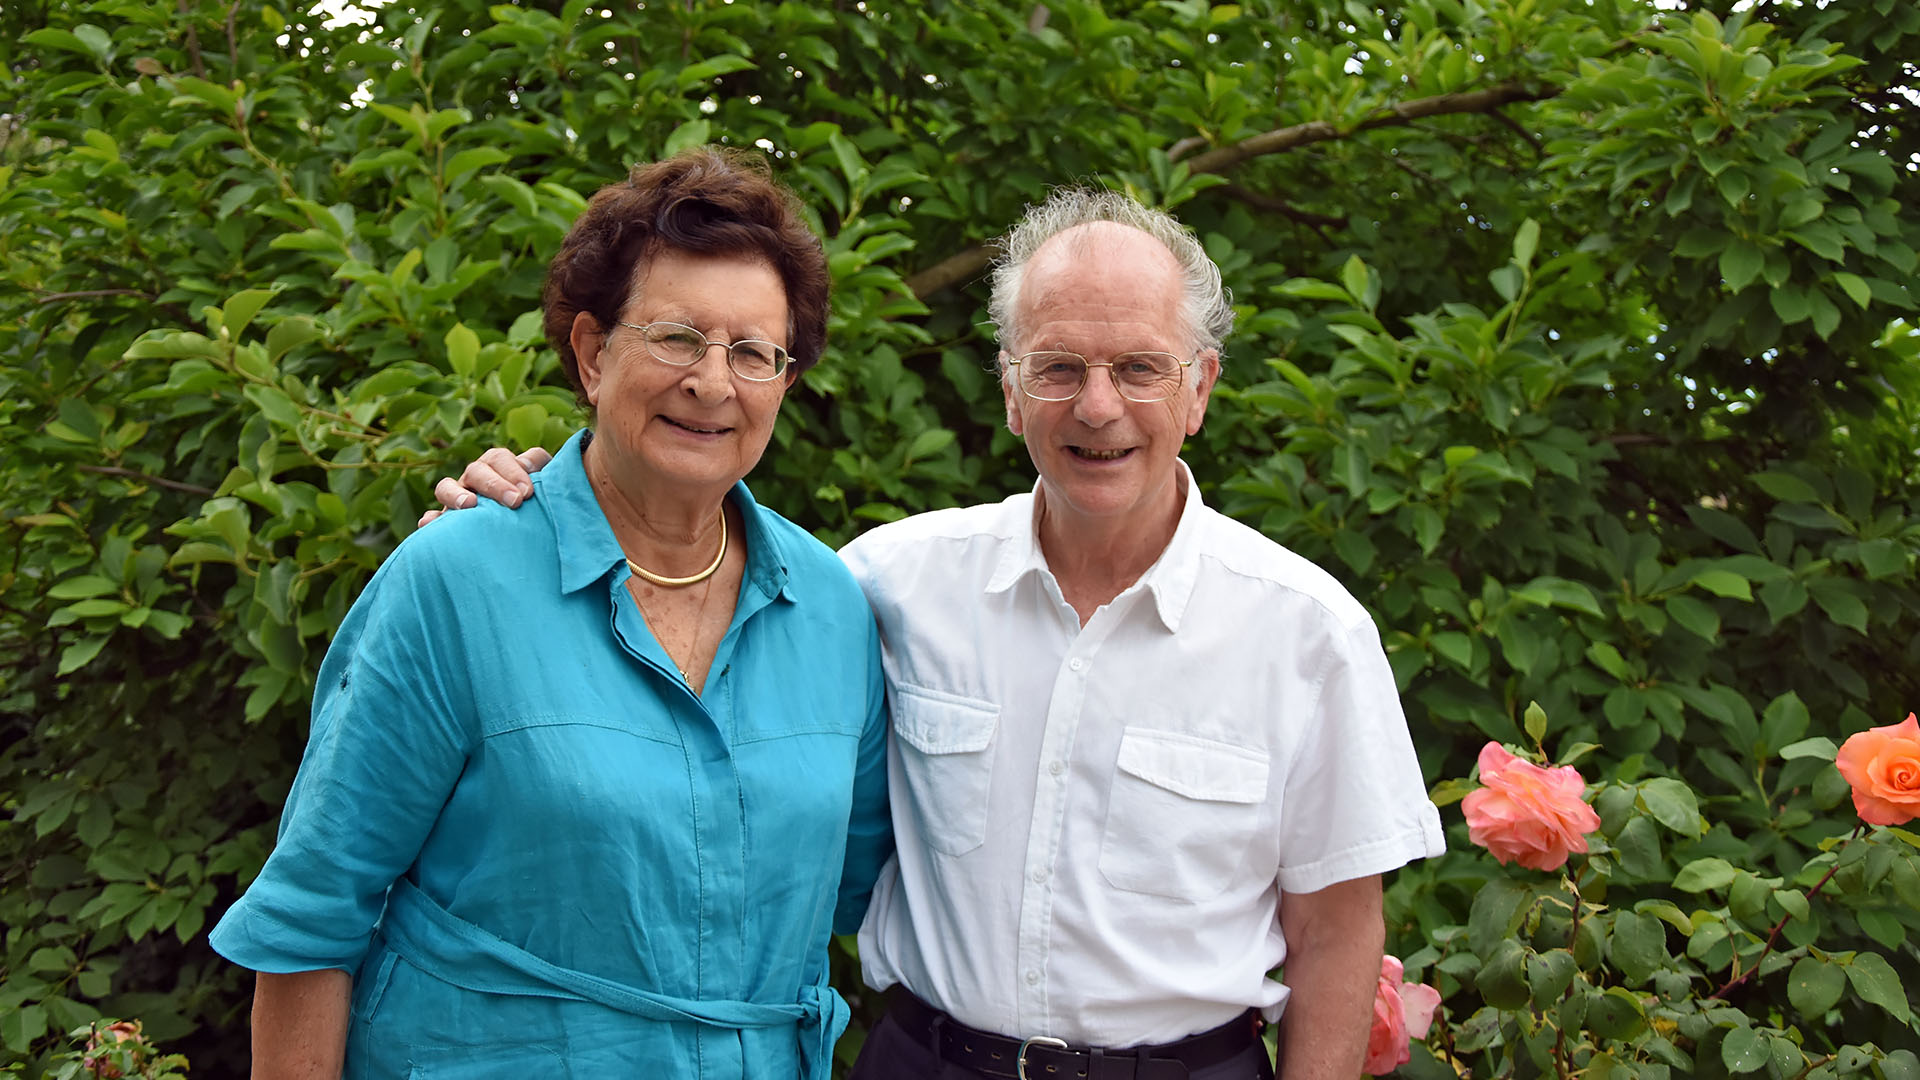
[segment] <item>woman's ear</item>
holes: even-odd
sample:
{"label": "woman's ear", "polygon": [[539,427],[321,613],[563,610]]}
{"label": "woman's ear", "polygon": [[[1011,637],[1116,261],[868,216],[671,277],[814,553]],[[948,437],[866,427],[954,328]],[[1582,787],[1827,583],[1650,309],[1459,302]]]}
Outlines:
{"label": "woman's ear", "polygon": [[603,380],[603,357],[605,334],[596,318],[587,311],[578,311],[569,332],[569,344],[574,354],[579,378],[588,403],[597,407],[598,389]]}

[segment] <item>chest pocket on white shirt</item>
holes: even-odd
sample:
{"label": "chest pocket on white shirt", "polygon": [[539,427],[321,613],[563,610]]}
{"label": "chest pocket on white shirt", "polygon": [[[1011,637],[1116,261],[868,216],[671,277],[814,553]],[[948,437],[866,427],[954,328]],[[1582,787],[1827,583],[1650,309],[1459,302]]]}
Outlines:
{"label": "chest pocket on white shirt", "polygon": [[1129,727],[1123,732],[1111,788],[1100,862],[1101,874],[1113,887],[1127,891],[1186,900],[1205,900],[1226,891],[1247,869],[1267,793],[1269,756],[1263,751],[1182,734]]}
{"label": "chest pocket on white shirt", "polygon": [[893,791],[893,798],[908,797],[926,843],[946,855],[963,855],[982,845],[985,836],[992,767],[991,745],[998,721],[998,707],[993,703],[897,684],[892,719],[906,780],[906,792]]}

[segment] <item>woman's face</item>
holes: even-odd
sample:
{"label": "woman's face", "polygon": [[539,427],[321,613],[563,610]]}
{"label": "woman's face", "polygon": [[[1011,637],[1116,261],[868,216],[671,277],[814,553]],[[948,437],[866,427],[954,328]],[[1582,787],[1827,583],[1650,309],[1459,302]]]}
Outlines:
{"label": "woman's face", "polygon": [[[597,413],[596,449],[606,440],[607,463],[616,482],[625,477],[698,489],[725,488],[744,477],[761,458],[793,372],[771,382],[753,382],[733,374],[724,349],[714,345],[693,366],[675,367],[652,357],[638,330],[622,326],[602,327],[584,311],[575,318],[572,342],[586,394]],[[777,273],[766,262],[734,255],[716,256],[668,250],[652,258],[641,270],[619,319],[640,326],[663,320],[693,327],[716,343],[755,338],[788,346],[788,310],[784,287]]]}

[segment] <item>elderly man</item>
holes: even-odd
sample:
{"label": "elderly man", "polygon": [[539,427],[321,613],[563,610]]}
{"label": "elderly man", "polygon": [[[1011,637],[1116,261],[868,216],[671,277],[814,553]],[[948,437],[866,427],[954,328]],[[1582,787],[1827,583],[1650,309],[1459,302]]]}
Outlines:
{"label": "elderly man", "polygon": [[[867,532],[841,552],[872,602],[883,634],[893,728],[889,767],[898,856],[883,874],[859,938],[864,978],[893,999],[854,1067],[855,1079],[1077,1076],[1147,1080],[1233,1080],[1273,1076],[1257,1034],[1259,1017],[1281,1020],[1283,1077],[1350,1080],[1362,1061],[1383,942],[1380,873],[1444,849],[1437,812],[1427,798],[1377,633],[1363,608],[1321,569],[1205,506],[1178,451],[1201,426],[1232,317],[1216,267],[1184,226],[1119,194],[1071,190],[1034,209],[1009,238],[992,285],[1008,426],[1025,440],[1040,477],[1033,492],[995,504],[925,514]],[[475,490],[516,500],[525,477],[499,452],[463,478]],[[443,480],[441,500],[457,506],[472,496]]]}

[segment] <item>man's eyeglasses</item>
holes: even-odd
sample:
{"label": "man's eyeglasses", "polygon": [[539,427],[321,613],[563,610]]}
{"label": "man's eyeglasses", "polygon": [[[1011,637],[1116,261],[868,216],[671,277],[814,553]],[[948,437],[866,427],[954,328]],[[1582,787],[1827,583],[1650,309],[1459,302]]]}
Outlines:
{"label": "man's eyeglasses", "polygon": [[1109,363],[1095,363],[1078,354],[1064,351],[1043,351],[1025,354],[1008,362],[1014,369],[1015,383],[1024,394],[1037,400],[1057,402],[1071,400],[1084,389],[1090,367],[1106,367],[1118,393],[1127,400],[1142,403],[1156,402],[1171,397],[1180,386],[1185,369],[1194,362],[1169,353],[1153,351],[1132,352],[1115,355]]}
{"label": "man's eyeglasses", "polygon": [[681,324],[659,321],[643,325],[620,321],[618,325],[638,330],[651,356],[666,364],[684,367],[697,363],[713,345],[726,347],[728,366],[734,374],[749,381],[764,382],[776,380],[785,373],[791,357],[786,349],[770,341],[746,339],[730,343],[708,339],[700,330]]}

